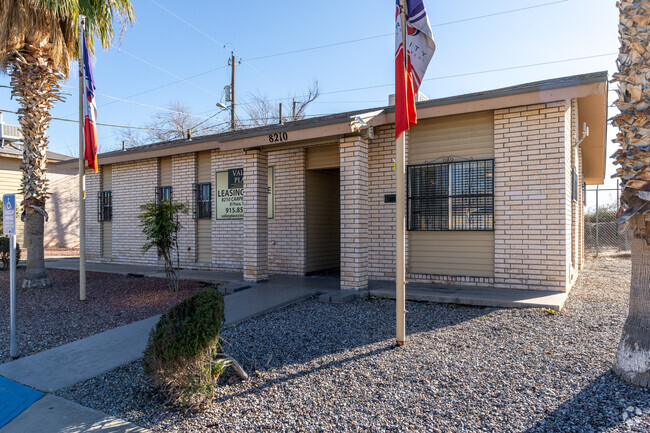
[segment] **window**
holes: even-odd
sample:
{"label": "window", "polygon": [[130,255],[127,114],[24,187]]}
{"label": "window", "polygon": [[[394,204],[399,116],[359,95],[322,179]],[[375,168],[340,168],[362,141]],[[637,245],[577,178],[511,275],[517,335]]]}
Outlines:
{"label": "window", "polygon": [[578,201],[578,175],[575,167],[573,167],[572,170],[572,200],[576,202]]}
{"label": "window", "polygon": [[417,231],[469,230],[478,231],[493,230],[494,191],[493,186],[494,160],[486,160],[440,163],[408,166],[407,175],[407,194],[408,230]]}
{"label": "window", "polygon": [[211,219],[212,204],[211,183],[207,182],[205,183],[198,183],[194,185],[194,198],[195,196],[194,217],[196,219]]}
{"label": "window", "polygon": [[102,191],[98,192],[98,221],[103,222],[108,222],[112,221],[112,191],[108,190],[109,191]]}
{"label": "window", "polygon": [[156,199],[158,202],[163,201],[171,202],[172,198],[172,187],[170,186],[161,186],[156,188]]}

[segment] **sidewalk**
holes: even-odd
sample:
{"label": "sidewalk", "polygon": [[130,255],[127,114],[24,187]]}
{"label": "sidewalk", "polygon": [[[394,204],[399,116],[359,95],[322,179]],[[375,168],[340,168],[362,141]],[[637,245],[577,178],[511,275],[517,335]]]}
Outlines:
{"label": "sidewalk", "polygon": [[[107,263],[92,263],[88,262],[85,269],[89,272],[111,273],[124,275],[133,274],[147,277],[166,278],[164,268],[160,267],[140,265],[127,265]],[[194,280],[214,283],[239,281],[243,279],[242,272],[237,272],[187,269],[182,269],[177,272],[180,280]],[[54,269],[75,270],[79,269],[79,257],[67,257],[65,258],[53,258],[45,260],[45,267]]]}
{"label": "sidewalk", "polygon": [[[156,316],[23,358],[0,365],[0,375],[43,392],[52,392],[99,375],[140,358],[146,346],[150,330],[158,320]],[[0,429],[0,433],[20,432],[47,433],[59,431],[72,432],[147,432],[138,427],[48,394]],[[250,288],[225,297],[225,326],[231,325],[249,318],[299,301],[315,294],[320,288],[331,287],[332,279],[311,279],[287,277],[276,277],[267,282],[252,284]],[[51,420],[50,424],[35,421],[40,419]]]}

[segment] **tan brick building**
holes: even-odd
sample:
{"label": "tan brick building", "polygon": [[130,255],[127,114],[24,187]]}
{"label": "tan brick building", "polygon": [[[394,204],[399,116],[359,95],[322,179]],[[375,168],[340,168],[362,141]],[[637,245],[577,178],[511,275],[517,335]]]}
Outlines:
{"label": "tan brick building", "polygon": [[[44,226],[44,245],[47,249],[51,247],[62,248],[76,248],[79,244],[78,205],[78,168],[68,165],[56,165],[57,162],[69,160],[69,156],[47,151],[48,166],[47,174],[49,198],[46,203],[46,210],[48,214],[48,220]],[[7,194],[16,194],[17,204],[22,201],[22,189],[21,185],[22,175],[21,167],[23,150],[21,143],[11,142],[5,142],[0,148],[0,196]],[[18,214],[16,227],[17,241],[20,246],[24,247],[24,225]],[[20,206],[17,213],[21,212]]]}
{"label": "tan brick building", "polygon": [[[141,255],[144,238],[138,220],[140,203],[170,196],[191,206],[192,212],[182,219],[180,254],[182,267],[241,271],[246,280],[264,280],[271,274],[302,275],[339,268],[342,289],[364,289],[370,280],[395,279],[395,235],[394,108],[389,106],[261,127],[101,154],[99,173],[87,172],[87,207],[88,259],[96,262],[160,264],[154,251]],[[407,150],[407,280],[534,290],[569,291],[583,264],[583,185],[602,183],[605,171],[605,139],[607,108],[607,72],[603,72],[520,85],[508,88],[418,103],[419,124],[409,131]],[[585,139],[582,125],[590,128]]]}

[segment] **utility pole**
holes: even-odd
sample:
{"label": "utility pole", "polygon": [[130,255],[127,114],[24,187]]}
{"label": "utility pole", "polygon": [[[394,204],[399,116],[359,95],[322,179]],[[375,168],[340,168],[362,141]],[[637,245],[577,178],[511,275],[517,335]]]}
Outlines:
{"label": "utility pole", "polygon": [[[231,114],[231,127],[230,125],[231,130],[235,130],[235,70],[236,64],[234,52],[231,52],[231,57],[228,62],[231,67],[231,76],[230,95],[226,95],[230,97],[231,106],[230,108]],[[239,64],[242,62],[240,60]]]}

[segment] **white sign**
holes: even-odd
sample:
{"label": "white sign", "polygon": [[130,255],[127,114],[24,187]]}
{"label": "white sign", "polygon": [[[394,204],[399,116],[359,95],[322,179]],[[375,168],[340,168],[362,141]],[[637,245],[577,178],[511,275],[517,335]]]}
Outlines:
{"label": "white sign", "polygon": [[16,205],[15,194],[4,194],[3,197],[3,234],[8,235],[16,235]]}
{"label": "white sign", "polygon": [[[216,173],[216,207],[215,218],[218,220],[243,220],[244,212],[244,205],[243,168],[238,168]],[[275,206],[274,197],[274,167],[268,167],[268,218],[273,219]]]}

